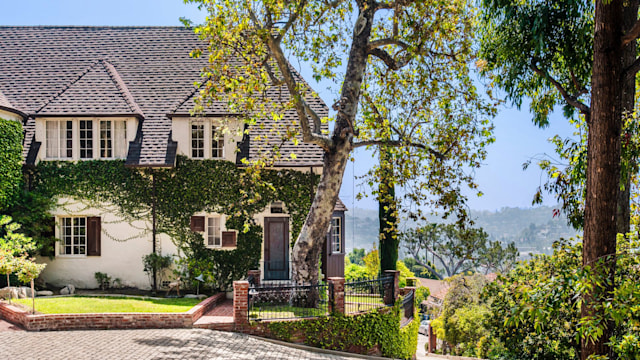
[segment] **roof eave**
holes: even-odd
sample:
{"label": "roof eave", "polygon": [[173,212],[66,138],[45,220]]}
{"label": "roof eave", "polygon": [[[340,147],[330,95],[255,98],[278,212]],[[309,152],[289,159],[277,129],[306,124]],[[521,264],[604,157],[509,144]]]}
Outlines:
{"label": "roof eave", "polygon": [[25,120],[28,118],[28,114],[24,113],[21,111],[11,107],[8,107],[0,105],[0,110],[2,110],[13,113],[20,116]]}
{"label": "roof eave", "polygon": [[114,113],[110,114],[92,113],[81,113],[83,114],[77,113],[38,113],[30,116],[36,119],[36,117],[40,118],[51,117],[134,117],[139,120],[143,120],[144,116],[140,114],[134,113]]}

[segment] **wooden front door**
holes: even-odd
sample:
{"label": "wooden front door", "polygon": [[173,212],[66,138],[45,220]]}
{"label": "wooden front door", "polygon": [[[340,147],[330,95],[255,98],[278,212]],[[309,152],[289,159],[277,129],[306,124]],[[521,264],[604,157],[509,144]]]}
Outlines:
{"label": "wooden front door", "polygon": [[265,223],[264,264],[264,276],[265,280],[289,280],[289,218],[285,217],[270,217],[264,219]]}

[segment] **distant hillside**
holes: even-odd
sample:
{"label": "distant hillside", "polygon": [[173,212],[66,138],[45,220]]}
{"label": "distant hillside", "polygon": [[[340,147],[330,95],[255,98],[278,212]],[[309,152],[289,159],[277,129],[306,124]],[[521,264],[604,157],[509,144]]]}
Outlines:
{"label": "distant hillside", "polygon": [[[489,234],[492,240],[499,240],[503,242],[514,242],[521,249],[521,253],[536,252],[548,252],[552,242],[562,237],[566,238],[575,237],[578,232],[566,225],[566,219],[562,217],[553,217],[551,207],[543,206],[534,208],[510,208],[506,207],[494,212],[488,211],[471,211],[471,215],[475,220],[476,226],[481,227]],[[378,210],[358,209],[352,209],[346,213],[345,225],[346,245],[346,250],[350,252],[353,247],[371,249],[378,240]],[[442,219],[432,218],[432,222],[442,222]],[[410,226],[400,224],[401,229]]]}

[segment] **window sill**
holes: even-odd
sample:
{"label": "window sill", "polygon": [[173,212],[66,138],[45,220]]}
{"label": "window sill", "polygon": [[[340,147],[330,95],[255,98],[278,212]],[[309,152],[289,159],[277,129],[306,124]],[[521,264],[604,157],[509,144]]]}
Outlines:
{"label": "window sill", "polygon": [[233,250],[237,249],[237,246],[224,246],[226,247],[218,246],[206,246],[207,249],[216,250],[230,251]]}

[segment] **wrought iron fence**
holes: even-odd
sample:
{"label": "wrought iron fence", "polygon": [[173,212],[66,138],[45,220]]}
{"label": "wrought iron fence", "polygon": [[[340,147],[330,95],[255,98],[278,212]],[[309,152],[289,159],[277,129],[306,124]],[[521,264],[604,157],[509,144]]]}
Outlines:
{"label": "wrought iron fence", "polygon": [[[393,294],[394,282],[393,276],[385,276],[377,279],[370,279],[347,282],[344,287],[345,293],[345,313],[350,314],[369,311],[378,308],[393,305],[393,300],[396,294]],[[390,292],[385,299],[385,291]]]}
{"label": "wrought iron fence", "polygon": [[415,292],[416,291],[412,290],[405,295],[402,301],[402,316],[401,327],[402,327],[409,323],[413,319],[415,311],[415,303],[414,298],[415,300]]}
{"label": "wrought iron fence", "polygon": [[332,293],[332,288],[331,284],[322,283],[315,285],[294,285],[289,282],[271,282],[255,286],[250,287],[248,298],[248,312],[249,320],[257,321],[283,319],[310,318],[324,316],[329,313],[329,298]]}

